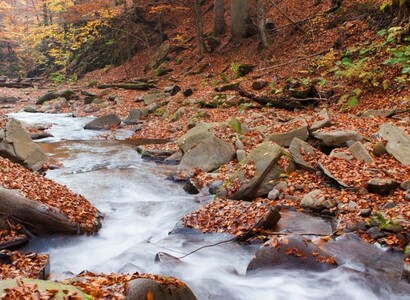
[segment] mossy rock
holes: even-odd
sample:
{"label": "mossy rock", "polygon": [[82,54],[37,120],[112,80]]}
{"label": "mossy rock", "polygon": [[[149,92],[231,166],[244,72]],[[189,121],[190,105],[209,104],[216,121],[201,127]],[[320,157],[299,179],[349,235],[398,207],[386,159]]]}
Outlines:
{"label": "mossy rock", "polygon": [[255,65],[247,64],[238,64],[240,65],[235,65],[233,68],[234,73],[235,71],[235,77],[237,78],[245,76],[251,72],[255,67]]}
{"label": "mossy rock", "polygon": [[49,101],[53,100],[59,97],[60,97],[60,93],[59,93],[55,91],[51,91],[53,92],[49,92],[42,96],[38,98],[37,102],[36,100],[36,105],[41,105],[46,102]]}

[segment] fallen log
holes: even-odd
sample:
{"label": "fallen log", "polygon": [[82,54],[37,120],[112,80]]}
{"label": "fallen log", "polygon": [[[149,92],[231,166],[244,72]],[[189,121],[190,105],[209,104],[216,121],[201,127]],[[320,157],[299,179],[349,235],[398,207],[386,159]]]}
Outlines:
{"label": "fallen log", "polygon": [[58,208],[48,206],[38,202],[25,198],[19,194],[18,190],[11,190],[0,187],[0,214],[1,214],[8,218],[23,224],[30,232],[36,235],[57,234],[78,234],[80,229],[78,224],[69,220],[66,215],[61,212]]}
{"label": "fallen log", "polygon": [[25,88],[34,87],[32,83],[24,82],[0,82],[0,87],[13,88]]}
{"label": "fallen log", "polygon": [[148,90],[154,86],[153,84],[144,82],[133,82],[131,83],[106,84],[102,84],[98,85],[97,86],[98,89],[115,88],[120,88],[130,90]]}
{"label": "fallen log", "polygon": [[290,102],[285,99],[278,99],[266,96],[258,96],[250,93],[241,89],[239,89],[239,94],[243,97],[245,97],[264,105],[269,105],[275,107],[289,110],[293,110],[296,108],[300,108],[304,107],[301,104],[293,102],[294,101]]}

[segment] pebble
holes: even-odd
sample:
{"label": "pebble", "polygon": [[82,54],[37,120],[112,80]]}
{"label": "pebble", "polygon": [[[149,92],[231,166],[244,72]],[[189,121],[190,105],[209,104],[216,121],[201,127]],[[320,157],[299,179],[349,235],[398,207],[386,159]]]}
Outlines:
{"label": "pebble", "polygon": [[274,189],[270,191],[267,198],[270,200],[274,200],[278,199],[280,195],[280,191],[278,189],[274,188]]}

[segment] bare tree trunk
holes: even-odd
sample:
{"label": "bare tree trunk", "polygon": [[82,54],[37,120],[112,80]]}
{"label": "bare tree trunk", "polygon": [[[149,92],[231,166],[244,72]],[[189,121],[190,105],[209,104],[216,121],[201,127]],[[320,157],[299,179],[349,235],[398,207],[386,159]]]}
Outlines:
{"label": "bare tree trunk", "polygon": [[223,34],[226,32],[225,11],[225,9],[224,0],[214,0],[214,18],[213,31],[216,36]]}
{"label": "bare tree trunk", "polygon": [[202,17],[200,0],[195,0],[194,2],[193,9],[195,17],[196,31],[199,50],[201,55],[206,52],[205,51],[205,45],[203,28],[203,24]]}
{"label": "bare tree trunk", "polygon": [[265,14],[265,5],[264,0],[257,0],[257,21],[259,34],[261,41],[263,49],[264,48],[268,47],[270,43],[269,37],[266,29]]}
{"label": "bare tree trunk", "polygon": [[48,26],[49,24],[48,12],[48,8],[47,4],[45,0],[42,0],[42,8],[43,20],[43,24],[44,26]]}
{"label": "bare tree trunk", "polygon": [[233,39],[236,40],[247,36],[248,30],[248,18],[249,20],[248,11],[248,0],[230,0],[230,11],[231,21],[230,28]]}

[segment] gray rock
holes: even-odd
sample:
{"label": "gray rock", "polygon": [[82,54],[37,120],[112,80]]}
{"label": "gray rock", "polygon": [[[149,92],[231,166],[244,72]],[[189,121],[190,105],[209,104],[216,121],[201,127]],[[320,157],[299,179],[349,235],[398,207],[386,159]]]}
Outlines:
{"label": "gray rock", "polygon": [[359,211],[359,215],[363,217],[369,217],[371,215],[372,209],[368,208],[364,209],[360,209]]}
{"label": "gray rock", "polygon": [[372,109],[365,111],[362,115],[362,117],[373,117],[375,116],[389,118],[393,116],[398,113],[406,111],[407,110],[400,109],[382,110],[377,110]]}
{"label": "gray rock", "polygon": [[286,189],[287,189],[288,185],[286,181],[280,181],[279,183],[274,186],[274,188],[281,192]]}
{"label": "gray rock", "polygon": [[308,127],[307,123],[305,121],[304,124],[297,128],[293,130],[283,133],[275,134],[271,134],[267,140],[272,141],[283,147],[289,147],[291,143],[294,138],[298,138],[304,141],[306,141],[309,136]]}
{"label": "gray rock", "polygon": [[55,99],[61,96],[62,95],[58,92],[54,91],[53,92],[49,92],[38,98],[37,102],[36,100],[36,105],[41,105],[45,102]]}
{"label": "gray rock", "polygon": [[352,188],[352,187],[345,183],[334,175],[320,162],[319,161],[318,165],[321,170],[322,170],[325,175],[334,180],[340,185],[346,188]]}
{"label": "gray rock", "polygon": [[289,235],[285,237],[273,238],[265,243],[256,253],[254,257],[247,267],[247,273],[257,270],[264,269],[271,269],[275,270],[279,268],[290,270],[288,269],[300,270],[302,269],[312,271],[325,271],[338,267],[331,256],[307,239],[297,235]]}
{"label": "gray rock", "polygon": [[405,200],[410,201],[410,190],[407,190],[405,196]]}
{"label": "gray rock", "polygon": [[[246,200],[251,200],[259,196],[266,195],[273,187],[277,182],[279,177],[284,171],[276,165],[283,152],[282,148],[275,144],[268,142],[264,142],[253,149],[246,158],[236,165],[236,170],[223,186],[229,188],[229,184],[233,182],[239,183],[239,189],[233,191],[229,196],[230,199]],[[254,175],[250,177],[244,174],[242,167],[250,164],[254,164],[255,170]]]}
{"label": "gray rock", "polygon": [[367,230],[366,233],[369,234],[372,239],[377,239],[385,236],[385,235],[382,230],[378,227],[374,226],[376,227],[372,227]]}
{"label": "gray rock", "polygon": [[215,181],[214,181],[210,183],[209,188],[209,193],[213,195],[215,195],[221,187],[223,185],[223,181],[219,180]]}
{"label": "gray rock", "polygon": [[410,180],[406,180],[408,181],[405,181],[400,184],[400,188],[403,190],[406,190],[404,191],[410,190]]}
{"label": "gray rock", "polygon": [[143,96],[143,100],[145,105],[149,105],[159,100],[166,100],[171,96],[167,93],[155,93],[151,94],[147,94]]}
{"label": "gray rock", "polygon": [[294,138],[291,143],[289,147],[289,151],[291,156],[292,161],[296,164],[296,166],[302,169],[306,170],[310,172],[315,172],[317,169],[304,160],[302,153],[302,150],[305,155],[314,155],[315,153],[315,149],[309,144],[302,140],[298,138]]}
{"label": "gray rock", "polygon": [[216,169],[223,164],[229,163],[235,156],[235,152],[232,146],[226,142],[221,139],[211,135],[211,136],[201,141],[197,146],[186,152],[185,151],[180,163],[177,167],[178,171],[186,171],[191,172],[193,168],[198,167],[202,170],[206,172],[212,171]]}
{"label": "gray rock", "polygon": [[236,149],[239,150],[243,150],[244,148],[244,146],[240,139],[236,139],[235,144]]}
{"label": "gray rock", "polygon": [[80,94],[81,92],[81,96],[82,95],[90,97],[96,97],[97,95],[96,93],[90,92],[86,90],[81,90]]}
{"label": "gray rock", "polygon": [[366,187],[369,192],[374,193],[381,195],[388,195],[392,190],[398,188],[399,184],[391,179],[387,178],[374,178],[370,180],[369,180]]}
{"label": "gray rock", "polygon": [[0,155],[9,159],[14,162],[22,164],[25,167],[32,170],[37,171],[42,168],[43,164],[47,162],[47,158],[38,145],[33,142],[29,134],[22,126],[20,122],[14,119],[10,119],[7,123],[4,130],[3,138],[0,142]]}
{"label": "gray rock", "polygon": [[274,188],[274,189],[271,190],[268,194],[267,198],[270,200],[274,200],[278,199],[280,195],[280,191]]}
{"label": "gray rock", "polygon": [[178,85],[174,85],[174,86],[165,87],[164,92],[167,93],[172,96],[176,94],[180,91],[181,91],[181,89]]}
{"label": "gray rock", "polygon": [[324,108],[320,113],[319,111],[318,118],[319,120],[313,122],[309,129],[312,132],[316,131],[322,128],[328,127],[332,125],[330,117],[326,108]]}
{"label": "gray rock", "polygon": [[208,130],[218,125],[218,123],[199,123],[185,134],[180,137],[177,141],[177,143],[181,150],[185,153],[192,148],[198,145],[204,140],[214,135]]}
{"label": "gray rock", "polygon": [[134,125],[139,123],[139,120],[141,115],[141,111],[138,109],[131,109],[126,119],[124,119],[124,123],[127,124],[132,124]]}
{"label": "gray rock", "polygon": [[179,107],[172,116],[170,121],[173,122],[175,122],[179,120],[184,115],[186,108],[184,107]]}
{"label": "gray rock", "polygon": [[240,162],[246,157],[246,153],[245,150],[237,150],[236,153],[236,157],[238,162]]}
{"label": "gray rock", "polygon": [[334,131],[320,132],[315,132],[314,131],[313,136],[321,141],[323,145],[334,147],[341,147],[345,146],[348,141],[359,141],[363,139],[363,138],[360,134],[355,131],[351,130],[332,130]]}
{"label": "gray rock", "polygon": [[39,112],[38,111],[35,107],[31,106],[26,106],[28,107],[24,108],[24,112],[35,113]]}
{"label": "gray rock", "polygon": [[355,142],[353,145],[348,148],[348,149],[352,154],[355,158],[368,164],[372,164],[373,163],[373,159],[369,153],[366,149],[361,142]]}
{"label": "gray rock", "polygon": [[46,113],[44,112],[55,113],[59,113],[64,108],[69,108],[70,106],[69,102],[63,97],[60,97],[55,99],[45,102],[47,103],[42,104],[41,108],[37,111],[41,112]]}
{"label": "gray rock", "polygon": [[200,189],[199,189],[194,181],[195,180],[189,179],[186,183],[183,188],[188,194],[196,194],[200,193]]}
{"label": "gray rock", "polygon": [[380,126],[379,133],[384,139],[388,141],[386,148],[387,152],[395,157],[401,164],[406,165],[410,165],[410,157],[409,153],[410,145],[410,136],[401,129],[391,124],[384,124]]}
{"label": "gray rock", "polygon": [[334,202],[331,201],[325,198],[321,190],[313,190],[304,196],[301,201],[300,204],[301,207],[307,208],[315,210],[321,210],[325,208],[329,208],[334,206]]}
{"label": "gray rock", "polygon": [[10,96],[1,96],[0,94],[0,103],[15,103],[19,101],[20,99],[18,97]]}
{"label": "gray rock", "polygon": [[179,164],[182,157],[182,152],[180,151],[176,151],[176,152],[164,160],[164,161],[165,164],[169,164],[174,165]]}
{"label": "gray rock", "polygon": [[113,114],[108,114],[101,117],[95,119],[84,126],[84,129],[95,130],[101,130],[108,129],[113,125],[118,125],[121,123],[121,119],[115,114],[111,113]]}
{"label": "gray rock", "polygon": [[144,278],[140,278],[129,281],[126,288],[126,300],[144,300],[148,299],[147,295],[149,294],[153,295],[151,299],[172,300],[195,300],[197,299],[188,286],[182,283],[182,281],[180,285],[161,283],[155,281],[151,279]]}
{"label": "gray rock", "polygon": [[349,161],[353,160],[354,156],[350,154],[345,152],[341,152],[336,149],[333,149],[329,155],[329,157],[333,157],[344,160]]}

